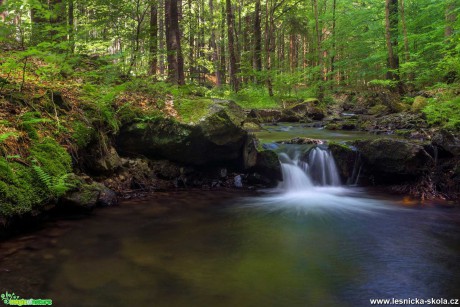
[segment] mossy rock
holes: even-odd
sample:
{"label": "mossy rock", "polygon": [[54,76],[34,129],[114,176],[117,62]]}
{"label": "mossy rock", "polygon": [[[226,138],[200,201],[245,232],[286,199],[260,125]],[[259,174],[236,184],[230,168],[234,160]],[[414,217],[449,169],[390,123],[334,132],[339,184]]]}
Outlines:
{"label": "mossy rock", "polygon": [[89,183],[87,179],[72,174],[71,179],[74,184],[74,188],[66,193],[59,201],[59,206],[64,209],[74,209],[86,211],[93,209],[96,205],[103,206],[110,206],[118,204],[115,193],[109,189],[104,185],[100,183],[90,181]]}
{"label": "mossy rock", "polygon": [[270,180],[272,184],[275,184],[283,179],[282,177],[281,166],[279,161],[278,156],[274,151],[268,150],[263,150],[257,153],[257,160],[256,164],[253,169],[253,170],[262,175]]}
{"label": "mossy rock", "polygon": [[372,174],[377,181],[389,183],[397,183],[404,179],[415,178],[424,174],[432,168],[434,164],[433,158],[427,153],[422,145],[413,142],[381,138],[382,139],[356,141],[352,143],[360,152],[367,171]]}
{"label": "mossy rock", "polygon": [[348,145],[333,142],[328,144],[328,146],[333,156],[339,171],[341,177],[344,182],[346,182],[348,178],[352,177],[355,165],[357,161],[355,160],[359,158],[357,151]]}
{"label": "mossy rock", "polygon": [[368,114],[373,115],[380,116],[385,115],[389,113],[389,109],[388,107],[384,105],[379,104],[372,107],[368,110]]}
{"label": "mossy rock", "polygon": [[411,111],[414,112],[419,112],[428,105],[428,103],[427,98],[426,98],[422,96],[419,96],[415,97],[413,104],[412,102]]}
{"label": "mossy rock", "polygon": [[207,113],[196,123],[182,123],[170,118],[156,118],[151,121],[133,123],[122,128],[117,140],[118,147],[124,154],[141,154],[154,159],[167,159],[172,161],[189,165],[204,165],[210,163],[220,163],[235,162],[241,158],[244,143],[248,133],[240,126],[244,119],[239,116],[245,112],[238,113],[242,109],[229,101],[217,101],[207,109]]}

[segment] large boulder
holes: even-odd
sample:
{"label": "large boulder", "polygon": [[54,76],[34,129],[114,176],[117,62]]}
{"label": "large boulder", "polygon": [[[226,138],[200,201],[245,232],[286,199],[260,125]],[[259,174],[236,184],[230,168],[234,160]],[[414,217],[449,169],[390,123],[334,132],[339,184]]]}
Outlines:
{"label": "large boulder", "polygon": [[248,118],[253,118],[258,120],[258,121],[263,123],[276,122],[280,121],[280,120],[282,116],[282,111],[279,109],[253,109],[248,113]]}
{"label": "large boulder", "polygon": [[452,133],[446,130],[443,129],[438,132],[432,137],[432,144],[440,148],[449,155],[454,156],[460,156],[460,138]]}
{"label": "large boulder", "polygon": [[208,111],[198,122],[185,124],[170,118],[159,117],[148,121],[139,121],[123,126],[117,139],[118,150],[125,154],[141,154],[152,159],[164,159],[188,165],[223,164],[241,162],[245,143],[247,139],[247,133],[241,126],[244,119],[242,110],[235,104],[228,101],[217,101],[208,107]]}
{"label": "large boulder", "polygon": [[375,182],[390,183],[395,183],[418,177],[430,171],[434,165],[434,160],[427,152],[423,146],[417,143],[400,140],[383,138],[374,140],[364,140],[356,141],[352,144],[360,151],[365,169],[368,174],[372,175]]}
{"label": "large boulder", "polygon": [[319,101],[315,99],[311,99],[293,106],[289,108],[291,111],[295,112],[298,116],[302,118],[306,117],[311,119],[314,120],[322,120],[326,115],[324,110],[320,107],[319,102]]}

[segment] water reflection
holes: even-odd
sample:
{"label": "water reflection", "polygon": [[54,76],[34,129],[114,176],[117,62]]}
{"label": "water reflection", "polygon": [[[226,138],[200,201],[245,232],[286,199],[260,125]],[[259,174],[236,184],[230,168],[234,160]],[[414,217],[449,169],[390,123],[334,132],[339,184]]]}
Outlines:
{"label": "water reflection", "polygon": [[[460,215],[457,209],[445,210],[429,208],[386,210],[380,208],[397,208],[393,201],[367,196],[361,191],[327,187],[327,193],[334,196],[328,203],[354,201],[348,206],[333,205],[326,213],[325,205],[313,201],[315,193],[321,193],[323,199],[326,190],[311,191],[307,194],[268,195],[240,197],[226,193],[198,193],[190,192],[167,194],[158,193],[149,201],[125,203],[118,208],[97,211],[90,219],[69,222],[40,231],[28,244],[43,242],[34,249],[25,247],[0,261],[0,291],[14,291],[23,297],[51,297],[57,306],[348,306],[369,306],[369,298],[388,297],[459,297],[460,274],[459,262]],[[273,210],[267,202],[270,198],[274,203],[301,204],[309,201],[318,207],[307,214],[288,214],[284,211]],[[46,234],[64,228],[63,235],[50,237]],[[362,206],[356,205],[362,199]]]}

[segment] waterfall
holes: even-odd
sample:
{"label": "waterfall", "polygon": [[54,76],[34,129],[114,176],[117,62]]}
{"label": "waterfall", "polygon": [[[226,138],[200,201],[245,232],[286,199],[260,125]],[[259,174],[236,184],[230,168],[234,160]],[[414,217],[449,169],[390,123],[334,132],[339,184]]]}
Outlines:
{"label": "waterfall", "polygon": [[332,155],[328,149],[324,147],[313,147],[302,160],[300,151],[295,151],[291,156],[286,153],[279,153],[283,178],[283,181],[279,184],[278,188],[288,192],[309,190],[317,186],[340,186],[341,183],[336,164]]}

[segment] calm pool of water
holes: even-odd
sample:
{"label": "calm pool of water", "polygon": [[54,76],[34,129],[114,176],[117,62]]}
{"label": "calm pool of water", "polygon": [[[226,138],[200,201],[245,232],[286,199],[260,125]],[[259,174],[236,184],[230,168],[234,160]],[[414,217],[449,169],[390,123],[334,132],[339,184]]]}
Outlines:
{"label": "calm pool of water", "polygon": [[[331,191],[312,190],[307,193],[248,195],[244,197],[228,192],[193,192],[157,193],[150,200],[125,202],[117,208],[96,210],[91,218],[53,222],[38,232],[9,240],[0,244],[0,292],[12,291],[24,298],[51,298],[54,306],[369,306],[370,298],[460,298],[460,210],[456,208],[443,208],[415,205],[408,207],[398,198],[382,199],[378,196],[370,196],[361,190],[339,188]],[[326,192],[332,196],[328,201],[317,201],[317,194]]]}
{"label": "calm pool of water", "polygon": [[334,131],[321,128],[305,128],[305,124],[291,123],[280,123],[275,126],[268,124],[263,125],[264,130],[254,133],[260,139],[262,143],[267,143],[291,139],[297,137],[306,137],[316,139],[320,139],[338,142],[345,141],[350,141],[358,139],[372,139],[386,137],[396,138],[396,135],[378,135],[360,131],[346,131],[340,130]]}

